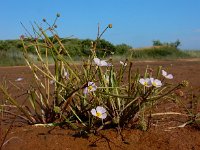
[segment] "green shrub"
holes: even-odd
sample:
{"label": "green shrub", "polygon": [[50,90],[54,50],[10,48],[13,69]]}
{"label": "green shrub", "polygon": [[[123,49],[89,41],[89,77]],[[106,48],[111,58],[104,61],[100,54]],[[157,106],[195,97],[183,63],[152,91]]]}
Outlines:
{"label": "green shrub", "polygon": [[182,58],[186,58],[190,57],[190,55],[174,47],[166,46],[160,46],[158,47],[153,47],[137,50],[133,50],[131,51],[132,55],[132,58],[143,59],[167,59]]}
{"label": "green shrub", "polygon": [[123,55],[129,52],[132,47],[126,44],[120,44],[115,46],[116,48],[116,50],[115,54],[118,55]]}

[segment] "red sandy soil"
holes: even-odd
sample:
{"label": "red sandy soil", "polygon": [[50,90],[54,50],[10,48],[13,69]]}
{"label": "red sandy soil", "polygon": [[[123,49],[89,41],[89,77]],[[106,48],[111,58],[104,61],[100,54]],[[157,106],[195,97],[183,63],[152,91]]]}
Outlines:
{"label": "red sandy soil", "polygon": [[[84,137],[76,136],[76,132],[68,129],[62,129],[58,127],[37,127],[20,123],[14,125],[5,140],[2,149],[6,150],[79,150],[91,149],[98,150],[114,149],[123,150],[174,150],[200,150],[200,138],[199,134],[200,128],[189,125],[181,128],[176,127],[186,122],[188,118],[182,115],[157,115],[152,117],[151,128],[147,131],[142,131],[138,129],[126,129],[122,131],[122,135],[118,134],[115,129],[104,130],[99,132],[97,136],[92,134]],[[194,96],[200,95],[200,60],[179,60],[175,61],[161,61],[147,62],[139,61],[133,62],[133,67],[143,70],[147,65],[155,70],[160,65],[168,69],[174,76],[173,82],[180,82],[183,80],[188,80],[194,92]],[[30,71],[27,67],[0,67],[0,80],[1,82],[6,79],[26,89],[27,81],[31,78]],[[183,106],[180,106],[171,101],[166,101],[161,103],[155,108],[153,113],[177,112],[185,114],[186,112]],[[0,144],[5,134],[6,128],[7,130],[12,119],[7,120],[5,116],[1,116],[0,134],[1,138]],[[182,100],[185,104],[187,108],[191,109],[191,99],[186,97],[191,93],[184,93]],[[12,93],[17,95],[19,91],[13,88],[9,89]],[[14,81],[21,76],[24,80],[19,82]],[[0,93],[0,98],[1,104],[3,99],[2,93]],[[19,98],[23,98],[23,96]]]}

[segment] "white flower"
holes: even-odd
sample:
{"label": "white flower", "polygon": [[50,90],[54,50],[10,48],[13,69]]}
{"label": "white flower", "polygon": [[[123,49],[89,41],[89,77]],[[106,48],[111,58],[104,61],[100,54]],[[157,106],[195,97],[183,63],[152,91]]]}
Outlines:
{"label": "white flower", "polygon": [[98,58],[94,58],[94,61],[97,66],[111,66],[111,64],[106,62],[105,60],[101,60]]}
{"label": "white flower", "polygon": [[107,116],[106,109],[105,108],[101,106],[97,106],[96,109],[92,109],[91,111],[92,115],[102,119],[105,119]]}
{"label": "white flower", "polygon": [[167,74],[167,72],[163,70],[162,69],[162,74],[165,78],[169,79],[173,79],[173,75],[171,74]]}
{"label": "white flower", "polygon": [[96,91],[97,87],[94,82],[88,82],[88,84],[86,88],[85,86],[83,93],[86,94],[90,93],[91,92]]}
{"label": "white flower", "polygon": [[24,79],[20,77],[15,80],[16,81],[18,82],[23,80]]}
{"label": "white flower", "polygon": [[161,87],[162,85],[161,81],[157,79],[151,78],[150,77],[151,84],[155,87]]}
{"label": "white flower", "polygon": [[147,87],[151,87],[152,85],[151,80],[148,78],[141,78],[139,81],[141,84]]}
{"label": "white flower", "polygon": [[120,61],[120,64],[124,65],[122,66],[127,66],[127,63],[125,62]]}

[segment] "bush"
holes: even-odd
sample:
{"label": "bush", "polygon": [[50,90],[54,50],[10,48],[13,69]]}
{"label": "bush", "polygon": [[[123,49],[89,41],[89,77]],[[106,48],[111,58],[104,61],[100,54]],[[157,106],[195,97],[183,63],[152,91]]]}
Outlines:
{"label": "bush", "polygon": [[174,42],[169,42],[171,43],[165,42],[163,43],[158,40],[154,40],[153,42],[153,46],[167,46],[177,48],[179,48],[177,47],[181,45],[181,42],[178,40],[177,40]]}
{"label": "bush", "polygon": [[126,44],[118,44],[120,45],[116,45],[116,55],[122,55],[127,53],[131,50],[129,49],[132,49],[132,47]]}

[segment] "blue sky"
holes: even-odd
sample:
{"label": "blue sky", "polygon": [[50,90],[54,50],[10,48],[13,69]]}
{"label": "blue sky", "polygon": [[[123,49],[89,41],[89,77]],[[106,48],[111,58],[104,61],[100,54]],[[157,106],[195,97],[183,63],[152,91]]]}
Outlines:
{"label": "blue sky", "polygon": [[99,22],[102,29],[108,25],[106,24],[113,23],[113,28],[104,34],[103,38],[114,44],[126,43],[134,47],[142,47],[151,46],[153,40],[159,40],[162,42],[173,42],[179,39],[182,44],[181,49],[200,49],[200,0],[67,0],[36,0],[32,1],[22,0],[14,1],[16,0],[1,0],[0,19],[1,17],[0,30],[0,40],[9,39],[17,39],[20,35],[26,33],[20,23],[21,21],[28,29],[32,29],[30,23],[35,21],[43,26],[42,18],[46,18],[49,23],[53,22],[57,12],[61,15],[57,23],[58,27],[58,32],[61,37],[68,37],[72,35],[77,38],[83,39],[88,38],[95,39],[97,32],[97,26]]}

